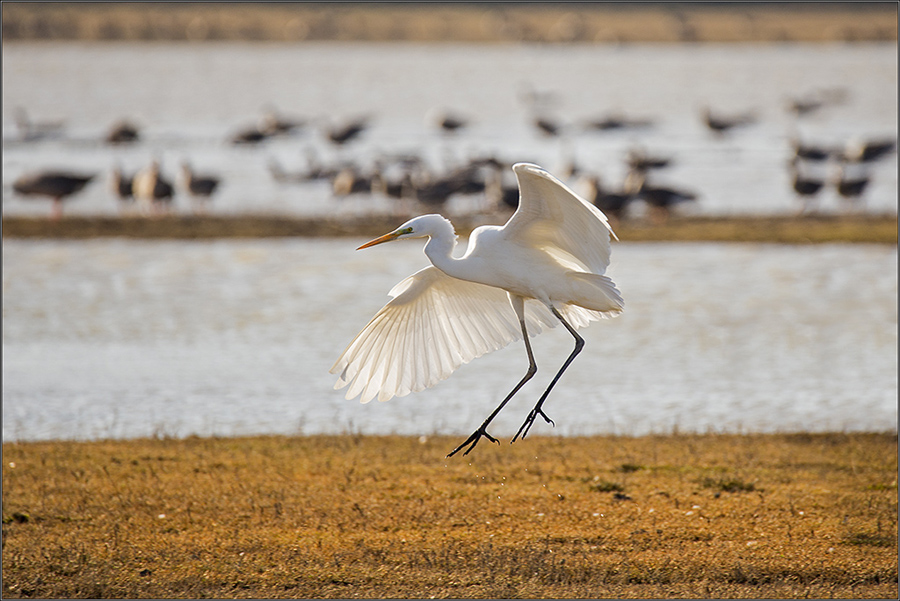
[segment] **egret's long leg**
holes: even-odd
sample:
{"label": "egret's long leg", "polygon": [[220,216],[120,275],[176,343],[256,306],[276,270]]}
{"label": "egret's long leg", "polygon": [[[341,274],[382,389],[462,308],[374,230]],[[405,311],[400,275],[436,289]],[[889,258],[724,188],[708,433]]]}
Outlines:
{"label": "egret's long leg", "polygon": [[470,445],[463,455],[466,455],[473,450],[482,436],[493,442],[499,443],[496,438],[487,433],[486,428],[489,424],[516,393],[525,383],[533,377],[537,370],[537,366],[533,354],[525,324],[524,318],[520,318],[520,323],[528,357],[529,363],[529,367],[525,375],[476,431],[463,443],[446,456],[451,457],[465,447]]}
{"label": "egret's long leg", "polygon": [[584,340],[576,331],[562,316],[555,308],[551,308],[552,312],[560,321],[575,339],[575,347],[536,404],[516,434],[510,442],[514,442],[521,436],[523,440],[533,424],[535,418],[539,415],[544,418],[546,422],[555,425],[553,421],[542,411],[541,407],[553,387],[570,364],[583,348],[584,344]]}

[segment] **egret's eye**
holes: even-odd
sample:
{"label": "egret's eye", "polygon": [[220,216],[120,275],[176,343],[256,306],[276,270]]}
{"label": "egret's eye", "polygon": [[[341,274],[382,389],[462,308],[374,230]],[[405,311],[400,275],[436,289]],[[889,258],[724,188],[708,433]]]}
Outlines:
{"label": "egret's eye", "polygon": [[413,228],[412,227],[408,227],[403,229],[398,232],[398,235],[405,235],[413,232]]}

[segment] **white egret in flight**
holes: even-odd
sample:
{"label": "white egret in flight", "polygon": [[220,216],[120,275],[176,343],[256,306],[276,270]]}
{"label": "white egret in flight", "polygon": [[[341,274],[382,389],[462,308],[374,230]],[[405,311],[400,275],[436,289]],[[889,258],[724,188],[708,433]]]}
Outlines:
{"label": "white egret in flight", "polygon": [[331,368],[331,373],[340,373],[335,390],[349,385],[347,400],[361,395],[364,404],[377,396],[380,401],[425,389],[448,377],[460,365],[522,337],[529,361],[527,373],[474,433],[447,456],[451,456],[468,446],[467,455],[482,437],[499,442],[486,431],[489,424],[514,395],[538,371],[528,337],[561,323],[575,339],[575,347],[510,442],[526,436],[538,414],[549,424],[554,424],[541,408],[551,389],[585,344],[575,329],[595,320],[621,313],[624,303],[612,280],[604,274],[610,259],[610,236],[615,237],[605,215],[545,170],[534,164],[518,163],[513,166],[521,191],[518,209],[504,226],[480,226],[472,232],[466,253],[457,259],[451,254],[457,242],[452,224],[440,215],[424,215],[408,221],[394,231],[362,245],[359,249],[398,239],[429,238],[423,250],[433,264],[404,279],[390,291],[391,300],[366,325]]}

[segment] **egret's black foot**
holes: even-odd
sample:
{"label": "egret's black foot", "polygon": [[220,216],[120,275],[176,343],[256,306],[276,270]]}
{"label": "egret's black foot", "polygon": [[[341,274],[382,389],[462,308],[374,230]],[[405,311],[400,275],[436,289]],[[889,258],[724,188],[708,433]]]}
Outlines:
{"label": "egret's black foot", "polygon": [[480,439],[484,437],[493,442],[499,444],[499,441],[495,438],[488,434],[484,426],[483,426],[478,429],[463,443],[447,455],[448,458],[451,457],[467,446],[470,447],[465,451],[464,455],[468,455],[475,447]]}
{"label": "egret's black foot", "polygon": [[555,422],[546,415],[539,406],[536,406],[529,414],[524,422],[510,442],[513,443],[521,436],[522,440],[526,437],[537,416],[539,415],[548,423],[555,427]]}

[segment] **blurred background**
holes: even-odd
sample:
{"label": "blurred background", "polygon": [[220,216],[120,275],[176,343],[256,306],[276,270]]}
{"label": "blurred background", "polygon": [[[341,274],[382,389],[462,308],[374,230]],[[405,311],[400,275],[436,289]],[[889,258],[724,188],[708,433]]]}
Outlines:
{"label": "blurred background", "polygon": [[[68,216],[149,219],[165,216],[397,217],[432,212],[502,224],[518,202],[510,165],[523,160],[541,164],[616,219],[652,224],[692,216],[897,214],[897,3],[277,3],[17,3],[3,3],[3,216],[64,220]],[[355,240],[72,241],[7,239],[3,247],[4,438],[74,437],[343,431],[467,433],[519,377],[524,359],[516,345],[484,359],[432,390],[364,409],[331,390],[330,363],[378,308],[393,284],[424,264],[417,248],[354,255]],[[626,315],[588,329],[593,357],[575,362],[559,392],[556,434],[684,430],[861,429],[896,428],[896,249],[874,246],[805,248],[716,245],[643,245],[625,242],[615,247],[611,270],[626,299]],[[542,336],[545,365],[557,365],[569,350],[565,332]],[[606,365],[611,375],[598,383],[596,373]],[[516,413],[497,432],[521,421]]]}

